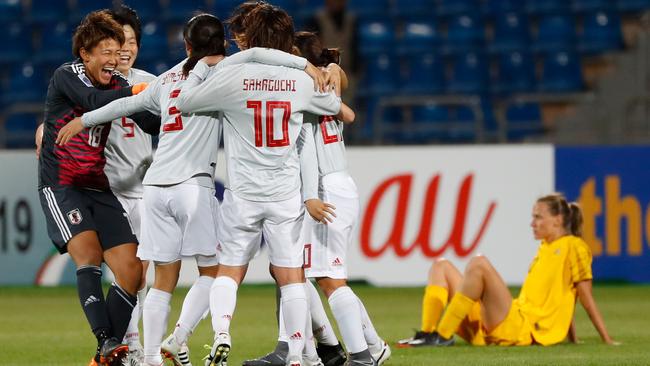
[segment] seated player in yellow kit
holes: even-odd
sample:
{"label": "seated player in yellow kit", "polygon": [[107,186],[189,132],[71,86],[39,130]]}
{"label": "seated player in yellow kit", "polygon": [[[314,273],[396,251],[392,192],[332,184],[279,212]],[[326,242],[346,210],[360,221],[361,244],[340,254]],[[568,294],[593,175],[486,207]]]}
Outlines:
{"label": "seated player in yellow kit", "polygon": [[472,345],[551,345],[561,342],[568,336],[571,341],[577,342],[573,320],[576,298],[580,300],[603,341],[608,344],[616,344],[609,335],[592,294],[591,250],[581,237],[582,215],[577,203],[568,203],[561,194],[553,194],[538,199],[533,209],[531,225],[535,238],[542,241],[532,262],[518,298],[513,299],[504,281],[485,257],[477,256],[471,260],[463,275],[446,259],[436,260],[429,273],[429,280],[423,300],[422,327],[413,337],[399,341],[398,347],[447,346],[454,344],[453,334],[456,333]]}

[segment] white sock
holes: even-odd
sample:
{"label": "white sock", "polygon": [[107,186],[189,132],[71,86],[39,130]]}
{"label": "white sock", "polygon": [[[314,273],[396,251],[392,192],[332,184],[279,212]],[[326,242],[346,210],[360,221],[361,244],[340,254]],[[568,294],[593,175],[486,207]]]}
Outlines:
{"label": "white sock", "polygon": [[280,287],[281,293],[282,315],[284,322],[286,331],[289,336],[288,348],[288,354],[287,359],[291,359],[295,358],[300,359],[305,346],[306,332],[306,324],[308,320],[308,306],[306,298],[304,283],[293,283]]}
{"label": "white sock", "polygon": [[289,338],[287,334],[283,315],[282,302],[280,301],[279,309],[279,313],[278,328],[279,328],[278,341],[287,343],[289,342]]}
{"label": "white sock", "polygon": [[[303,358],[308,359],[313,361],[318,360],[319,357],[316,350],[316,346],[314,342],[314,339],[311,316],[308,310],[308,317],[305,330],[305,345],[303,351]],[[311,307],[311,302],[315,299],[312,299],[309,293],[308,287],[311,287],[307,283],[312,283],[307,279],[305,285],[305,290],[307,298],[308,309],[312,308]],[[320,303],[320,297],[316,300]]]}
{"label": "white sock", "polygon": [[339,343],[333,328],[328,318],[324,308],[319,294],[313,283],[307,279],[306,284],[306,291],[311,317],[311,324],[313,331],[313,335],[319,343],[326,345],[336,345]]}
{"label": "white sock", "polygon": [[144,302],[143,319],[145,363],[159,366],[162,362],[160,351],[162,339],[167,329],[168,319],[171,308],[170,304],[172,294],[151,287]]}
{"label": "white sock", "polygon": [[123,341],[125,343],[129,346],[130,349],[141,348],[139,328],[139,322],[142,315],[145,300],[147,291],[147,287],[146,285],[137,292],[137,305],[133,309],[130,321],[125,334]]}
{"label": "white sock", "polygon": [[337,322],[342,337],[347,349],[348,353],[357,353],[368,349],[364,336],[364,333],[362,328],[361,313],[358,298],[348,286],[342,286],[333,292],[328,299],[332,312]]}
{"label": "white sock", "polygon": [[382,344],[381,339],[378,334],[362,301],[357,297],[357,298],[361,312],[361,318],[363,326],[364,337],[369,348],[372,352],[376,352],[382,348]]}
{"label": "white sock", "polygon": [[189,336],[201,320],[204,314],[209,308],[211,286],[214,280],[214,277],[204,276],[200,276],[194,283],[188,292],[184,300],[179,318],[174,331],[174,335],[179,346],[186,342]]}
{"label": "white sock", "polygon": [[232,278],[225,276],[218,276],[213,282],[210,290],[209,301],[210,309],[212,316],[212,324],[215,336],[221,333],[229,333],[229,329],[233,314],[235,310],[238,285]]}

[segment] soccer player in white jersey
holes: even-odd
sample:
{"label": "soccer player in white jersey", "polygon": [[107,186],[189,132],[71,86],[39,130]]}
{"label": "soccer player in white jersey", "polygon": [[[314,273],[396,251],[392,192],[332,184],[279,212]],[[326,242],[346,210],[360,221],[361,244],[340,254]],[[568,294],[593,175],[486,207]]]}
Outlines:
{"label": "soccer player in white jersey", "polygon": [[[204,113],[220,109],[224,114],[224,135],[228,177],[220,215],[219,238],[220,264],[219,273],[212,286],[210,301],[215,340],[206,364],[223,365],[230,351],[229,325],[235,308],[237,288],[245,276],[248,263],[258,249],[262,234],[269,247],[269,255],[275,277],[282,294],[285,327],[290,334],[288,365],[300,365],[307,318],[307,303],[302,277],[302,246],[299,241],[303,212],[300,191],[300,166],[295,143],[301,129],[303,112],[332,115],[340,113],[341,101],[332,94],[316,93],[308,76],[300,71],[283,67],[248,63],[224,67],[208,78],[209,66],[200,61],[190,75],[179,96],[178,107],[188,113]],[[266,4],[253,9],[247,17],[246,40],[250,47],[268,47],[290,52],[293,46],[293,25],[290,17],[281,9]]]}

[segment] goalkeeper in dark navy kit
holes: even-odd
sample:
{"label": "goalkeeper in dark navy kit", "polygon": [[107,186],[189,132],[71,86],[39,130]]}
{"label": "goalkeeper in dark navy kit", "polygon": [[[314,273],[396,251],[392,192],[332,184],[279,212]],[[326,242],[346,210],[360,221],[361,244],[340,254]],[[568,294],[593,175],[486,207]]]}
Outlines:
{"label": "goalkeeper in dark navy kit", "polygon": [[[66,146],[54,145],[60,128],[84,112],[98,108],[116,99],[136,94],[147,86],[140,84],[131,87],[127,80],[115,70],[124,36],[123,28],[105,11],[96,11],[87,15],[73,34],[73,52],[78,60],[63,65],[55,71],[50,81],[45,105],[43,142],[39,160],[39,197],[47,220],[48,234],[60,253],[69,253],[77,268],[77,283],[79,299],[92,330],[98,341],[97,352],[90,365],[118,365],[128,351],[128,347],[120,343],[128,325],[142,276],[142,264],[136,256],[137,241],[123,208],[111,191],[104,170],[105,161],[104,150],[111,127],[110,121],[83,131]],[[160,118],[148,113],[130,116],[146,132],[157,133],[160,126]],[[101,262],[106,262],[116,277],[105,298],[102,289]]]}

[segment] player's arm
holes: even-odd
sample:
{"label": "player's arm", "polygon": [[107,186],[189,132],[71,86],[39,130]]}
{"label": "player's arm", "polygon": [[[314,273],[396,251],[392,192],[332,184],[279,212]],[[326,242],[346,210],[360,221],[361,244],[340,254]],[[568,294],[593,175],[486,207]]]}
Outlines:
{"label": "player's arm", "polygon": [[335,216],[334,211],[334,206],[319,199],[318,194],[318,163],[315,145],[313,127],[312,123],[303,123],[302,129],[297,142],[297,146],[300,159],[303,201],[308,212],[313,219],[319,222],[326,224],[332,221]]}
{"label": "player's arm", "polygon": [[592,280],[586,280],[575,283],[579,300],[587,313],[592,323],[600,335],[602,340],[606,343],[612,345],[617,345],[621,343],[615,342],[608,334],[604,321],[593,296],[592,289]]}
{"label": "player's arm", "polygon": [[327,85],[331,88],[333,88],[337,96],[341,96],[341,91],[347,89],[349,84],[347,76],[343,69],[339,65],[335,63],[330,63],[325,69],[324,74]]}
{"label": "player's arm", "polygon": [[575,322],[575,318],[572,318],[569,330],[567,335],[570,342],[575,344],[580,343],[577,337],[576,327]]}
{"label": "player's arm", "polygon": [[161,121],[161,116],[147,111],[144,111],[133,114],[128,117],[133,120],[138,126],[143,131],[148,134],[154,136],[158,135],[160,131]]}
{"label": "player's arm", "polygon": [[118,89],[108,90],[101,90],[94,87],[90,82],[85,75],[81,75],[77,74],[71,70],[64,68],[58,68],[53,75],[53,84],[61,93],[65,95],[75,104],[87,110],[93,110],[101,107],[114,100],[136,94],[143,87],[139,84]]}
{"label": "player's arm", "polygon": [[341,121],[347,124],[353,123],[355,119],[355,112],[348,106],[344,103],[341,103],[341,108],[339,113],[336,117]]}
{"label": "player's arm", "polygon": [[44,131],[44,123],[41,123],[37,128],[35,132],[35,139],[36,153],[37,159],[39,159],[42,146],[43,135]]}
{"label": "player's arm", "polygon": [[[65,145],[75,136],[85,128],[91,127],[111,121],[122,116],[129,116],[146,132],[152,130],[157,122],[159,132],[160,118],[153,115],[160,113],[160,108],[156,96],[158,92],[158,84],[155,80],[150,87],[137,95],[115,100],[100,108],[84,113],[81,117],[77,117],[62,127],[57,136],[56,143],[60,145]],[[151,112],[146,114],[137,114],[146,111]]]}
{"label": "player's arm", "polygon": [[195,66],[189,74],[187,79],[183,84],[181,91],[176,100],[177,108],[183,113],[189,113],[212,112],[217,111],[223,108],[221,104],[223,91],[220,86],[226,84],[229,77],[234,77],[228,68],[224,68],[209,76],[210,68],[204,61],[200,60]]}

